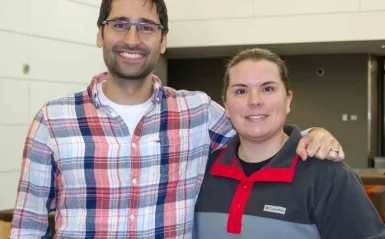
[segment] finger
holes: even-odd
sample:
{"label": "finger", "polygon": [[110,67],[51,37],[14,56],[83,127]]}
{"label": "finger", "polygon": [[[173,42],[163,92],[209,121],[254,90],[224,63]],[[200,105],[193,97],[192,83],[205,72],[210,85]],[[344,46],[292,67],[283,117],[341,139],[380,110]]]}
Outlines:
{"label": "finger", "polygon": [[334,153],[334,154],[336,153],[329,150],[332,148],[331,145],[335,145],[335,143],[333,139],[331,142],[328,142],[322,143],[319,149],[316,154],[316,158],[321,159],[330,159],[327,157],[331,154],[329,153]]}
{"label": "finger", "polygon": [[320,160],[322,160],[326,159],[327,155],[328,154],[323,153],[325,152],[321,150],[318,150],[314,157]]}
{"label": "finger", "polygon": [[[316,129],[318,130],[314,130],[307,135],[306,137],[309,137],[309,144],[306,149],[306,150],[308,157],[315,157],[320,147],[324,144],[325,138],[325,132],[328,132],[323,129]],[[327,137],[326,138],[327,140]]]}
{"label": "finger", "polygon": [[305,161],[307,158],[307,156],[306,149],[309,143],[309,138],[305,136],[306,137],[301,138],[301,139],[298,144],[296,151],[296,152],[302,159],[303,160]]}
{"label": "finger", "polygon": [[299,154],[302,160],[305,161],[307,160],[307,155],[305,151],[304,153],[300,154]]}
{"label": "finger", "polygon": [[336,160],[334,161],[341,161],[345,159],[345,154],[342,148],[343,147],[339,147],[339,152]]}
{"label": "finger", "polygon": [[312,157],[316,156],[316,155],[318,152],[320,148],[320,145],[322,145],[320,142],[320,140],[312,140],[309,144],[306,150],[306,152],[308,156],[308,157]]}
{"label": "finger", "polygon": [[329,151],[329,152],[326,157],[327,160],[330,160],[337,161],[338,157],[338,153],[333,151]]}

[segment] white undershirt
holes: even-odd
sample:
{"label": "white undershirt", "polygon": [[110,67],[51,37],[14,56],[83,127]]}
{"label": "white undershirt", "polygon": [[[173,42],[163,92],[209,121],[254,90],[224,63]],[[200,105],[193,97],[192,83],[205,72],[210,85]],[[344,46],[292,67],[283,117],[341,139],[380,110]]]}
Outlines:
{"label": "white undershirt", "polygon": [[152,103],[151,98],[144,103],[136,105],[120,105],[113,102],[106,97],[103,92],[102,88],[102,84],[98,84],[97,86],[97,90],[99,98],[101,104],[109,106],[115,110],[122,118],[125,122],[128,127],[130,134],[132,135],[137,125],[143,116],[150,107]]}

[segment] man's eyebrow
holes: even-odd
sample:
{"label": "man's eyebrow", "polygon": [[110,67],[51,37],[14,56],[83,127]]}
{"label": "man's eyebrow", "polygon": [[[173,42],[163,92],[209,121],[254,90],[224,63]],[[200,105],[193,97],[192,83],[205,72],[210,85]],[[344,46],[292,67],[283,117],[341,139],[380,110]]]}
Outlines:
{"label": "man's eyebrow", "polygon": [[116,17],[108,20],[120,20],[129,22],[131,20],[129,18],[125,17]]}
{"label": "man's eyebrow", "polygon": [[[133,22],[130,19],[130,18],[122,16],[123,17],[116,17],[108,20],[119,20],[129,22]],[[149,23],[155,24],[159,24],[152,20],[147,18],[140,18],[138,22]]]}
{"label": "man's eyebrow", "polygon": [[156,24],[160,24],[150,19],[146,18],[140,18],[139,22],[149,23]]}

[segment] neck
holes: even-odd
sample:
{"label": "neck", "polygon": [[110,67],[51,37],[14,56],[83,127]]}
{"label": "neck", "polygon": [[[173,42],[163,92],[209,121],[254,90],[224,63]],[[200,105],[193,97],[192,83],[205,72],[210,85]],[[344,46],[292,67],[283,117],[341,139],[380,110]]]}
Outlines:
{"label": "neck", "polygon": [[240,137],[240,142],[241,142],[239,147],[238,152],[239,157],[243,160],[247,162],[256,163],[264,161],[274,156],[282,147],[288,139],[288,136],[284,132],[282,128],[282,131],[276,132],[278,133],[268,139],[258,142],[259,141],[254,141]]}
{"label": "neck", "polygon": [[127,79],[123,78],[113,75],[109,72],[107,76],[107,80],[102,86],[103,92],[107,98],[117,104],[124,105],[134,105],[141,104],[145,102],[152,96],[153,90],[152,78],[152,74],[148,75],[145,79]]}

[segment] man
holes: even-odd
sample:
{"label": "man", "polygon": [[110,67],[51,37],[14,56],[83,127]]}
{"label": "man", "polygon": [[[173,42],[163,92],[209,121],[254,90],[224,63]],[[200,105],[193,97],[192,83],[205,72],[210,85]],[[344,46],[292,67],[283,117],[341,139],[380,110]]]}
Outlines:
{"label": "man", "polygon": [[[98,21],[99,30],[96,44],[102,48],[108,72],[95,76],[87,90],[48,102],[37,114],[31,126],[26,141],[11,238],[40,238],[49,236],[47,213],[52,210],[56,211],[55,229],[57,238],[191,238],[195,203],[203,177],[209,153],[223,147],[234,133],[222,109],[205,94],[200,92],[177,91],[161,86],[161,81],[152,74],[159,55],[165,53],[168,29],[166,5],[162,0],[103,0]],[[339,144],[326,130],[316,129],[302,140],[298,150],[303,157],[311,156],[339,160],[345,157]]]}

